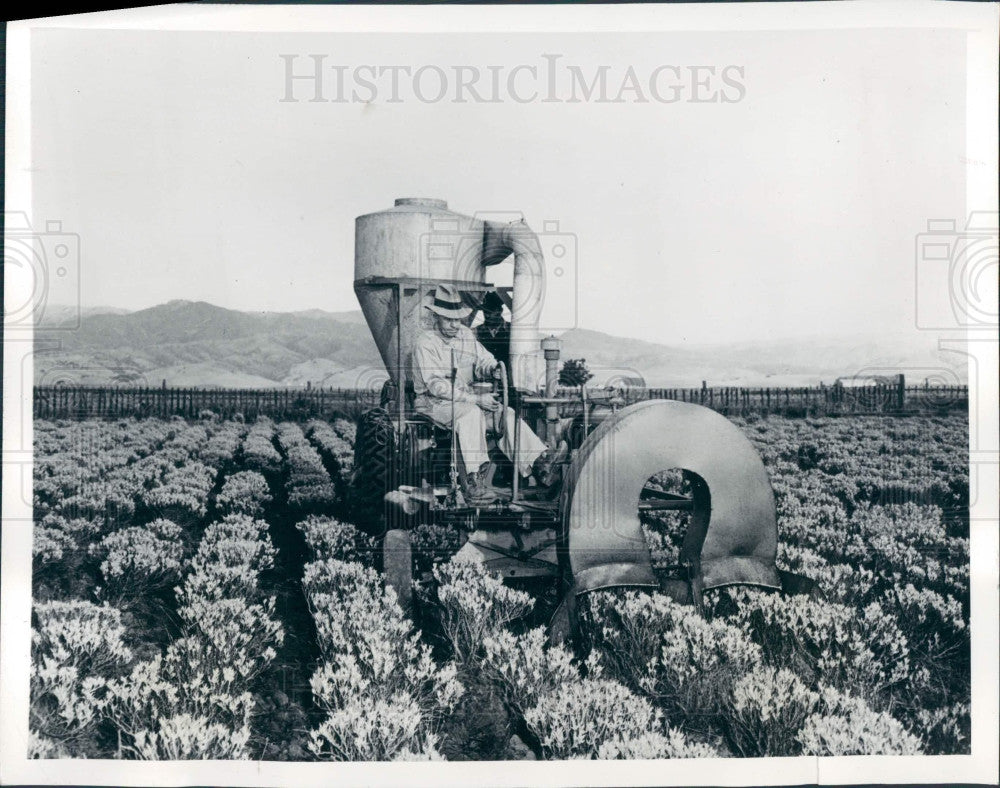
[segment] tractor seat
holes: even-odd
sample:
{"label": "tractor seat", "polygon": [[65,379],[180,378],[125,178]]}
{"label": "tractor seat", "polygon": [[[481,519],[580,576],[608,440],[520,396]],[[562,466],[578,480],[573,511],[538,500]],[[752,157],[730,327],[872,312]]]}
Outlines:
{"label": "tractor seat", "polygon": [[[410,410],[407,415],[407,421],[425,428],[434,435],[439,442],[450,442],[452,433],[452,429],[440,425],[427,415],[416,411]],[[488,426],[486,432],[487,441],[495,440],[497,436],[492,427]]]}
{"label": "tractor seat", "polygon": [[[406,398],[406,420],[431,429],[435,438],[450,443],[452,431],[449,427],[441,426],[425,414],[417,412],[414,408],[414,403],[416,398],[412,381],[406,380],[404,389]],[[486,432],[487,441],[496,440],[497,436],[494,430],[488,426]]]}
{"label": "tractor seat", "polygon": [[430,416],[416,411],[410,410],[406,417],[408,421],[427,428],[434,431],[435,434],[440,433],[445,433],[450,435],[451,430],[446,427],[441,426],[433,420]]}

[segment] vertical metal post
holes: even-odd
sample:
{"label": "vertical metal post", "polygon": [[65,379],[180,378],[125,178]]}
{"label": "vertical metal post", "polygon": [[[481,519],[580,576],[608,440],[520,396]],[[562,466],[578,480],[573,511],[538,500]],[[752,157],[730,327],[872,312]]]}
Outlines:
{"label": "vertical metal post", "polygon": [[[453,347],[450,351],[450,362],[451,366],[450,373],[451,389],[450,393],[452,438],[450,452],[450,466],[449,473],[451,494],[458,500],[459,475],[457,467],[458,459],[458,437],[455,425],[455,403],[457,376],[456,355]],[[466,468],[466,474],[478,473],[479,468]]]}
{"label": "vertical metal post", "polygon": [[[541,345],[544,353],[546,382],[545,394],[546,398],[550,399],[556,396],[558,384],[558,363],[560,355],[560,341],[554,336],[549,336],[542,340]],[[558,406],[553,403],[547,403],[545,409],[545,439],[551,449],[555,446],[555,440],[556,424],[558,420]]]}
{"label": "vertical metal post", "polygon": [[406,478],[404,453],[402,447],[405,428],[405,401],[406,391],[402,357],[402,311],[404,292],[404,287],[403,283],[397,283],[395,288],[396,306],[396,323],[397,341],[396,356],[397,410],[396,451],[394,460],[397,484]]}
{"label": "vertical metal post", "polygon": [[396,355],[397,381],[398,425],[398,432],[402,433],[405,417],[404,403],[405,395],[405,387],[404,372],[402,364],[402,324],[403,284],[399,282],[396,287],[396,311],[397,351]]}
{"label": "vertical metal post", "polygon": [[514,502],[518,501],[520,472],[519,463],[519,453],[521,414],[521,407],[520,398],[517,398],[515,405],[515,425],[514,429],[512,459],[513,468],[512,501]]}

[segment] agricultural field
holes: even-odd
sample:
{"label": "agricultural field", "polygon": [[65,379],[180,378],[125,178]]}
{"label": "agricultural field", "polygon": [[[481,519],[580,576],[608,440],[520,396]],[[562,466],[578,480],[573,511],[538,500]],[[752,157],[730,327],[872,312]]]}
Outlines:
{"label": "agricultural field", "polygon": [[[598,591],[585,599],[589,654],[549,645],[545,629],[552,588],[504,585],[478,565],[451,561],[464,535],[439,526],[420,526],[413,535],[418,588],[411,614],[384,587],[375,543],[352,521],[349,493],[356,425],[345,418],[306,422],[221,420],[208,411],[198,419],[35,421],[31,755],[41,758],[352,760],[664,758],[969,752],[970,667],[967,419],[963,417],[733,418],[762,454],[778,503],[779,566],[817,580],[819,595],[787,597],[750,589],[709,591],[705,617],[658,594]],[[675,560],[686,524],[675,512],[647,516],[644,530],[658,566]]]}

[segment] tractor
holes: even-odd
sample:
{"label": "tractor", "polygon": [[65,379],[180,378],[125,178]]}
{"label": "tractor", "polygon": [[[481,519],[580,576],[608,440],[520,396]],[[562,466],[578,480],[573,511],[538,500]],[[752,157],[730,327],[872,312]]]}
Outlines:
{"label": "tractor", "polygon": [[[410,533],[416,523],[447,524],[467,535],[459,553],[482,562],[508,580],[548,578],[556,582],[561,600],[549,625],[554,641],[574,636],[579,630],[578,597],[599,589],[627,587],[657,589],[701,609],[704,590],[741,583],[791,593],[809,593],[811,582],[776,568],[777,530],[774,496],[763,463],[748,439],[722,414],[692,403],[645,399],[629,404],[629,392],[615,387],[562,389],[558,385],[559,339],[540,336],[539,324],[546,279],[541,240],[523,220],[497,221],[451,212],[443,200],[403,197],[390,209],[357,217],[354,289],[388,374],[377,406],[359,419],[352,491],[357,523],[382,539],[385,577],[404,605],[410,604],[413,584]],[[431,329],[431,313],[425,308],[439,284],[450,284],[473,310],[469,324],[487,293],[496,292],[510,310],[509,372],[486,384],[551,447],[564,440],[571,448],[556,486],[544,488],[524,485],[515,470],[520,435],[513,435],[514,463],[497,454],[496,473],[490,481],[498,496],[487,505],[469,506],[459,490],[453,435],[414,409],[409,349],[419,331]],[[677,565],[655,571],[639,515],[651,511],[686,512],[688,525]],[[512,286],[500,286],[486,280],[491,266],[513,263]],[[680,470],[684,487],[672,490],[655,481],[666,470]],[[501,438],[505,420],[496,418],[487,433],[487,442]]]}

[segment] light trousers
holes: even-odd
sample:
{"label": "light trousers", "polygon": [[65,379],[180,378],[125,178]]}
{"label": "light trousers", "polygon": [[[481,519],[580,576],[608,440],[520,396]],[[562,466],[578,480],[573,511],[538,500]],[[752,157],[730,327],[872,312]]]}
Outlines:
{"label": "light trousers", "polygon": [[[493,416],[482,410],[477,404],[468,402],[456,402],[454,406],[455,423],[452,427],[452,406],[450,401],[427,397],[419,397],[414,405],[417,411],[428,416],[441,427],[452,430],[458,442],[459,451],[467,472],[477,472],[481,466],[489,460],[486,433],[487,426],[492,423]],[[531,473],[534,461],[548,448],[521,419],[518,453],[518,471],[524,477]],[[515,426],[518,419],[513,409],[508,407],[505,414],[506,423],[503,437],[499,442],[499,449],[509,459],[513,461]]]}

